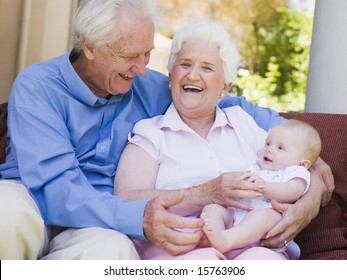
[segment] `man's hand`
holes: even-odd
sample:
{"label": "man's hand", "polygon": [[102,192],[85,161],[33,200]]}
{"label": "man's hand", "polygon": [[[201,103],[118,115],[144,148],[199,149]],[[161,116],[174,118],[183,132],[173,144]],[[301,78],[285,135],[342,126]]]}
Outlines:
{"label": "man's hand", "polygon": [[[203,234],[202,233],[201,228],[203,224],[202,220],[197,218],[188,218],[179,216],[171,213],[166,209],[181,202],[184,198],[184,191],[178,193],[172,192],[161,195],[153,199],[147,204],[144,215],[144,232],[147,239],[157,246],[163,249],[172,255],[176,255],[188,252],[195,248],[199,244]],[[185,228],[196,229],[196,231],[188,232],[182,232],[175,229],[187,229]]]}

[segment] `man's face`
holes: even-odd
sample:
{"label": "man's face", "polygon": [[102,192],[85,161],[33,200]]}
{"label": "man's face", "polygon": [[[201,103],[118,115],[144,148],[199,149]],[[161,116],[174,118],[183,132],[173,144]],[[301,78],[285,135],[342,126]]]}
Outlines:
{"label": "man's face", "polygon": [[87,79],[84,79],[86,83],[96,95],[104,98],[110,95],[123,94],[128,92],[132,85],[133,80],[136,75],[146,75],[146,66],[149,62],[151,50],[154,48],[154,26],[150,21],[145,22],[130,18],[127,20],[133,23],[127,27],[121,39],[101,51],[96,49],[90,50],[88,61]]}

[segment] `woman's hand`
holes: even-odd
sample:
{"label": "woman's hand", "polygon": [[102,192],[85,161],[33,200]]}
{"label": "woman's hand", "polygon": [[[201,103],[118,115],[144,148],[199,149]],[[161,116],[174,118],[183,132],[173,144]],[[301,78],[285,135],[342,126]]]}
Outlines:
{"label": "woman's hand", "polygon": [[243,180],[251,182],[258,184],[264,184],[265,182],[263,178],[262,178],[258,175],[254,173],[248,172],[246,172],[241,175],[240,179]]}
{"label": "woman's hand", "polygon": [[264,188],[264,186],[254,183],[246,181],[240,179],[242,174],[243,173],[237,172],[228,172],[224,173],[218,177],[196,187],[200,188],[203,193],[205,204],[204,206],[211,203],[219,204],[226,207],[237,207],[249,211],[253,209],[250,206],[240,202],[238,199],[241,198],[256,198],[262,196],[262,192]]}
{"label": "woman's hand", "polygon": [[334,179],[330,166],[325,163],[321,158],[318,158],[316,162],[312,167],[313,170],[319,174],[322,179],[324,183],[325,189],[324,187],[321,202],[321,206],[326,206],[330,200],[333,192],[335,188]]}
{"label": "woman's hand", "polygon": [[282,204],[272,200],[271,203],[274,209],[282,214],[282,218],[268,233],[261,241],[262,246],[277,248],[282,247],[287,243],[295,238],[310,222],[315,217],[316,217],[319,211],[323,192],[325,189],[325,185],[320,175],[313,170],[311,172],[311,185],[308,192],[304,195],[294,204]]}
{"label": "woman's hand", "polygon": [[[199,244],[202,238],[202,233],[201,228],[203,224],[202,220],[197,218],[189,218],[183,217],[173,214],[168,211],[168,208],[180,203],[184,198],[184,192],[168,192],[153,199],[147,204],[144,215],[144,233],[148,240],[152,242],[152,243],[173,255],[183,254],[192,250]],[[182,232],[175,229],[186,229],[184,228],[197,229],[196,231],[190,232]]]}
{"label": "woman's hand", "polygon": [[261,245],[271,248],[280,248],[287,245],[286,244],[290,241],[294,239],[297,235],[300,232],[307,226],[312,219],[309,210],[306,205],[300,204],[285,204],[279,203],[273,200],[271,203],[274,209],[282,214],[282,220],[275,225],[267,234],[261,241]]}

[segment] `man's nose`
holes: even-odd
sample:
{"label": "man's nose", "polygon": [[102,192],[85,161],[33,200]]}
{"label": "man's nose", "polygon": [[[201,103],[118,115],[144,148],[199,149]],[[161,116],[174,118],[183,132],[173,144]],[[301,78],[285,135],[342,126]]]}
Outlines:
{"label": "man's nose", "polygon": [[144,76],[146,73],[146,67],[149,62],[149,58],[145,57],[139,57],[136,62],[131,68],[132,71],[136,74],[141,75],[139,76]]}

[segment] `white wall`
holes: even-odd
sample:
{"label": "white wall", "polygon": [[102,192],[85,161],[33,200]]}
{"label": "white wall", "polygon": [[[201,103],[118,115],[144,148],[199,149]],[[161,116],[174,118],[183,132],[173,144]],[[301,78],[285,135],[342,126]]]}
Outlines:
{"label": "white wall", "polygon": [[70,48],[71,36],[71,23],[72,17],[77,7],[78,0],[0,0],[0,99],[1,103],[7,101],[11,86],[15,78],[20,71],[27,66],[33,63],[47,59],[66,52]]}
{"label": "white wall", "polygon": [[316,0],[314,21],[308,78],[305,112],[339,113],[347,114],[347,0],[334,0],[330,1],[324,0]]}

